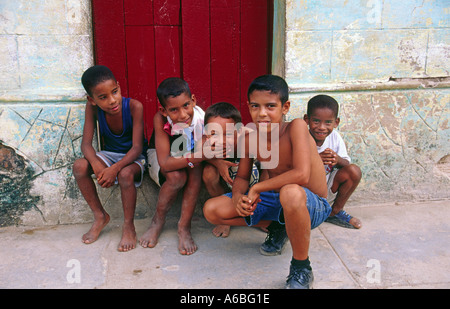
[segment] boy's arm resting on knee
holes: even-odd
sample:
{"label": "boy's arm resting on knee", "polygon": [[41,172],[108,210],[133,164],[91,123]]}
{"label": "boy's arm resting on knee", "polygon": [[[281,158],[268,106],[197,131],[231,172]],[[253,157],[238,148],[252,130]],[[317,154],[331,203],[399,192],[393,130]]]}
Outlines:
{"label": "boy's arm resting on knee", "polygon": [[335,153],[336,157],[336,162],[335,166],[338,168],[341,168],[350,164],[351,163],[351,159],[349,155],[348,154],[346,145],[341,135],[339,134],[337,135],[338,141],[338,145],[337,143],[336,149],[330,149]]}
{"label": "boy's arm resting on knee", "polygon": [[347,160],[341,157],[337,154],[336,153],[336,158],[337,162],[335,166],[338,168],[341,168],[350,164],[351,163]]}
{"label": "boy's arm resting on knee", "polygon": [[104,169],[98,182],[103,186],[108,187],[113,185],[117,176],[122,169],[127,166],[133,163],[139,156],[142,152],[143,148],[144,124],[143,123],[143,106],[138,100],[130,99],[130,109],[133,123],[132,146],[122,159],[110,166]]}
{"label": "boy's arm resting on knee", "polygon": [[165,173],[169,172],[183,169],[190,166],[189,162],[190,162],[196,165],[204,160],[203,158],[197,158],[193,155],[187,158],[185,157],[175,157],[171,156],[171,149],[170,140],[168,135],[163,128],[166,120],[164,116],[159,112],[157,112],[154,117],[155,146],[157,157],[158,163],[162,172]]}
{"label": "boy's arm resting on knee", "polygon": [[[92,145],[95,127],[96,127],[95,107],[89,101],[86,103],[85,114],[85,120],[83,130],[83,135],[81,145],[81,150],[84,156],[91,166],[96,176],[99,174],[104,167],[99,159],[96,154],[96,151]],[[101,134],[98,131],[97,134]]]}
{"label": "boy's arm resting on knee", "polygon": [[232,202],[238,211],[239,215],[245,216],[245,214],[242,214],[238,207],[241,202],[243,197],[245,197],[249,187],[249,183],[253,161],[252,159],[246,158],[242,158],[239,163],[239,167],[232,187]]}

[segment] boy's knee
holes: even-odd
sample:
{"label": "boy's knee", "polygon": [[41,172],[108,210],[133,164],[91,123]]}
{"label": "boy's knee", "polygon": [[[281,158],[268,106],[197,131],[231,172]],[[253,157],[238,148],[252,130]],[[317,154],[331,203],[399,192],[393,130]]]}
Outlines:
{"label": "boy's knee", "polygon": [[361,172],[360,168],[356,165],[354,164],[350,164],[340,169],[337,173],[335,178],[335,182],[339,184],[346,182],[350,182],[354,184],[358,184],[361,178],[362,173]]}
{"label": "boy's knee", "polygon": [[348,167],[349,171],[349,175],[352,180],[357,182],[361,179],[362,175],[362,173],[360,169],[357,165],[353,164],[350,164]]}
{"label": "boy's knee", "polygon": [[175,171],[169,172],[164,175],[166,179],[165,184],[167,182],[171,187],[175,188],[182,189],[186,183],[187,179],[187,173],[183,170],[177,170],[179,171]]}
{"label": "boy's knee", "polygon": [[211,203],[210,200],[207,200],[204,205],[203,208],[203,212],[205,219],[209,222],[211,222],[212,218],[212,210],[213,208]]}
{"label": "boy's knee", "polygon": [[284,185],[280,190],[280,202],[282,205],[284,211],[294,208],[304,206],[306,207],[306,193],[302,187],[298,185],[294,184]]}
{"label": "boy's knee", "polygon": [[84,158],[80,158],[75,161],[73,165],[73,175],[76,177],[83,176],[87,174],[89,170],[89,162]]}
{"label": "boy's knee", "polygon": [[218,180],[219,174],[216,168],[213,166],[209,164],[206,164],[203,169],[202,180],[207,184],[214,182]]}
{"label": "boy's knee", "polygon": [[209,223],[214,224],[218,224],[217,220],[216,222],[217,217],[216,210],[216,205],[215,200],[214,198],[206,201],[203,207],[203,213],[205,218]]}
{"label": "boy's knee", "polygon": [[339,170],[338,174],[343,174],[336,178],[342,179],[339,181],[341,182],[350,181],[353,183],[359,183],[362,174],[360,169],[357,165],[353,164],[351,164],[346,166]]}
{"label": "boy's knee", "polygon": [[217,207],[216,200],[217,199],[213,198],[206,201],[203,207],[203,213],[205,218],[209,223],[214,224],[218,224],[217,217],[218,217],[217,212]]}
{"label": "boy's knee", "polygon": [[128,168],[125,168],[121,170],[117,176],[118,181],[120,186],[134,186],[134,181],[135,175],[132,169]]}

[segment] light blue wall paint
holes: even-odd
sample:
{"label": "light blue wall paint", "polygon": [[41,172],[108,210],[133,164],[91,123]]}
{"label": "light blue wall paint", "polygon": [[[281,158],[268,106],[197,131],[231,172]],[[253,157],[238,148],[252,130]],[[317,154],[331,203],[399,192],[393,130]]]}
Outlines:
{"label": "light blue wall paint", "polygon": [[[80,147],[84,117],[85,93],[80,82],[80,77],[83,71],[93,64],[93,59],[90,0],[54,0],[50,1],[30,0],[17,1],[0,1],[0,163],[2,186],[12,186],[17,190],[24,189],[15,201],[4,187],[0,192],[0,227],[4,222],[36,225],[78,222],[86,220],[86,205],[77,192],[70,168],[75,159],[81,156]],[[17,162],[23,162],[26,166],[26,171],[16,177],[20,170],[13,168]],[[13,216],[6,218],[2,215]]]}
{"label": "light blue wall paint", "polygon": [[[358,205],[376,202],[390,202],[398,200],[449,198],[449,177],[440,166],[449,153],[449,111],[450,97],[447,80],[418,83],[388,82],[389,77],[449,77],[449,2],[438,0],[396,1],[392,0],[340,1],[276,0],[277,25],[274,46],[279,48],[275,53],[274,70],[285,76],[292,89],[290,119],[303,116],[308,98],[324,91],[336,97],[341,105],[341,124],[339,130],[345,138],[351,155],[364,171],[363,179],[351,202]],[[20,0],[0,2],[0,143],[12,149],[28,166],[26,175],[30,184],[29,196],[19,202],[35,204],[23,206],[23,212],[16,222],[35,225],[82,222],[91,219],[91,214],[78,191],[71,173],[71,163],[79,156],[84,112],[84,92],[79,81],[82,72],[93,63],[90,0]],[[145,213],[154,201],[157,191],[138,195]],[[108,191],[104,199],[121,199]]]}
{"label": "light blue wall paint", "polygon": [[349,203],[360,204],[406,200],[450,198],[450,182],[449,167],[443,162],[450,162],[450,91],[450,59],[449,1],[433,0],[396,1],[392,0],[293,1],[286,0],[286,42],[284,75],[291,89],[291,108],[288,119],[303,117],[308,100],[316,94],[325,93],[336,98],[341,108],[341,123],[338,129],[342,134],[353,159],[363,170],[363,179]]}
{"label": "light blue wall paint", "polygon": [[315,84],[352,82],[364,80],[386,81],[391,77],[427,77],[448,76],[450,69],[449,29],[450,5],[444,1],[410,1],[376,0],[358,1],[354,0],[342,1],[306,1],[288,1],[286,29],[286,78],[294,84]]}

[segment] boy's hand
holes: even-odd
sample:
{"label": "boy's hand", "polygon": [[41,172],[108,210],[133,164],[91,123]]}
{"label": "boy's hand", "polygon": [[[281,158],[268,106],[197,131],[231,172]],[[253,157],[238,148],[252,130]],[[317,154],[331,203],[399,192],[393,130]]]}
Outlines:
{"label": "boy's hand", "polygon": [[233,181],[228,172],[229,168],[233,166],[239,166],[237,165],[239,164],[224,160],[217,160],[215,164],[216,167],[220,175],[228,184],[232,185],[233,183]]}
{"label": "boy's hand", "polygon": [[248,195],[244,195],[240,198],[236,207],[236,209],[239,215],[243,217],[250,216],[248,215],[253,215],[254,210],[256,209],[257,203],[261,201],[259,198],[259,193],[250,189]]}
{"label": "boy's hand", "polygon": [[328,165],[335,166],[337,163],[337,153],[332,150],[328,148],[323,151],[323,152],[319,154],[324,164],[324,165]]}
{"label": "boy's hand", "polygon": [[239,200],[236,206],[236,210],[239,216],[244,217],[251,215],[252,215],[255,208],[252,204],[250,199],[245,195],[243,195]]}
{"label": "boy's hand", "polygon": [[99,179],[100,175],[100,174],[105,168],[105,166],[101,163],[99,161],[95,161],[97,162],[91,164],[93,171],[96,177],[96,179]]}
{"label": "boy's hand", "polygon": [[111,166],[106,168],[102,170],[97,178],[98,183],[101,187],[106,188],[111,187],[115,182],[118,172],[119,172],[115,166]]}

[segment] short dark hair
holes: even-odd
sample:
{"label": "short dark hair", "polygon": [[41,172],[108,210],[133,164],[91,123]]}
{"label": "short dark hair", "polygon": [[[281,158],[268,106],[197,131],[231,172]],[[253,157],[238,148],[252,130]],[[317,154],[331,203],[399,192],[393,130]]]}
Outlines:
{"label": "short dark hair", "polygon": [[332,97],[327,95],[316,95],[308,101],[307,108],[307,115],[309,116],[313,113],[315,109],[322,108],[327,108],[331,110],[334,114],[337,119],[339,110],[339,106],[338,102]]}
{"label": "short dark hair", "polygon": [[247,98],[249,99],[252,92],[257,91],[270,91],[271,94],[277,94],[279,97],[282,104],[286,103],[289,99],[289,89],[287,84],[285,80],[279,76],[275,75],[269,75],[264,75],[260,76],[253,80],[248,89]]}
{"label": "short dark hair", "polygon": [[231,104],[227,102],[218,102],[208,107],[205,112],[204,121],[205,126],[208,122],[209,118],[215,117],[219,117],[227,119],[231,119],[236,123],[241,123],[242,121],[241,115],[239,111],[236,107]]}
{"label": "short dark hair", "polygon": [[171,77],[166,79],[161,82],[157,89],[157,96],[160,103],[165,108],[167,98],[172,97],[176,97],[184,93],[190,97],[191,97],[191,92],[188,83],[182,79],[177,77]]}
{"label": "short dark hair", "polygon": [[92,89],[100,83],[108,80],[112,80],[116,81],[115,77],[111,70],[107,67],[102,65],[96,65],[87,69],[83,74],[81,78],[82,85],[89,96],[92,96]]}

